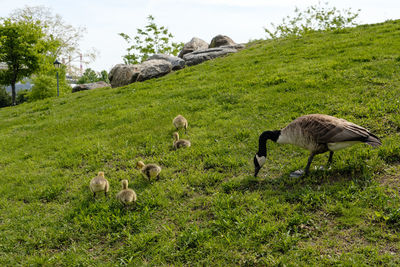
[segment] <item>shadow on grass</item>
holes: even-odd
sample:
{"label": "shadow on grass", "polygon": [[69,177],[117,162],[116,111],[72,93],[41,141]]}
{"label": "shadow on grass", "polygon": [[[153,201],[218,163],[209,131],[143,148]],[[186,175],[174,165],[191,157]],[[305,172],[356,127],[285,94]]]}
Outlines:
{"label": "shadow on grass", "polygon": [[305,177],[294,178],[289,176],[290,172],[274,178],[262,178],[249,175],[230,180],[222,184],[222,189],[226,194],[235,191],[240,191],[244,192],[248,191],[271,190],[275,191],[276,194],[297,191],[301,191],[307,188],[315,188],[323,186],[325,187],[334,186],[340,184],[352,182],[360,186],[364,186],[371,183],[373,175],[372,172],[363,168],[359,169],[346,168],[342,169],[322,170],[311,170],[309,175]]}

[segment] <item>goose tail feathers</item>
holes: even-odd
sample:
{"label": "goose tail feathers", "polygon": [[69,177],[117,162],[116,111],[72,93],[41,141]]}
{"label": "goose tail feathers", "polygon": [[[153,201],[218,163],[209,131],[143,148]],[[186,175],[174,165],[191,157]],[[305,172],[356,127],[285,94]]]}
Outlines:
{"label": "goose tail feathers", "polygon": [[379,137],[375,136],[375,135],[370,133],[367,140],[366,139],[365,143],[373,147],[377,147],[381,145],[382,145],[381,140],[380,141]]}

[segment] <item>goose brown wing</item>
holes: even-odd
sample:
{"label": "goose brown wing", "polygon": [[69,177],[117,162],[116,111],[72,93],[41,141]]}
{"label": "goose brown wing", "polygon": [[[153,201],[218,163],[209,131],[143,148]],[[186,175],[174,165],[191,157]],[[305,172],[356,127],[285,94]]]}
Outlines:
{"label": "goose brown wing", "polygon": [[323,121],[322,125],[325,125],[326,131],[322,134],[318,136],[317,140],[321,143],[334,143],[339,142],[354,141],[367,142],[371,135],[373,136],[368,130],[360,126],[353,123],[347,121],[343,119],[334,118],[329,120]]}
{"label": "goose brown wing", "polygon": [[371,134],[369,131],[362,127],[342,119],[326,115],[318,114],[312,114],[314,115],[303,116],[301,120],[302,128],[308,130],[309,134],[313,136],[318,143],[331,143],[351,141],[356,141],[367,142],[368,138]]}

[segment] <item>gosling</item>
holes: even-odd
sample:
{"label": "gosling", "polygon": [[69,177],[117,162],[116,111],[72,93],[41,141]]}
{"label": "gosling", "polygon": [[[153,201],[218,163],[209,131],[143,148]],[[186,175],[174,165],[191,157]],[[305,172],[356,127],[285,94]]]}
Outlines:
{"label": "gosling", "polygon": [[149,181],[153,178],[157,177],[158,178],[161,171],[161,167],[155,164],[149,164],[145,165],[142,161],[138,161],[137,163],[137,167],[141,172],[144,177],[148,178]]}
{"label": "gosling", "polygon": [[106,197],[107,197],[107,193],[109,190],[109,182],[104,177],[104,172],[100,171],[99,173],[98,171],[98,176],[94,177],[90,182],[90,189],[92,193],[93,191],[93,197],[96,198],[96,193],[105,191],[104,192]]}
{"label": "gosling", "polygon": [[137,198],[136,194],[133,190],[128,188],[128,180],[125,179],[121,181],[122,186],[122,190],[116,195],[117,200],[119,200],[124,206],[129,205],[136,202]]}
{"label": "gosling", "polygon": [[179,139],[179,135],[178,132],[174,132],[173,136],[174,140],[173,142],[173,146],[175,150],[179,148],[185,147],[189,147],[191,146],[191,142],[188,140],[183,139]]}
{"label": "gosling", "polygon": [[173,124],[178,131],[180,129],[183,128],[185,129],[185,133],[186,135],[187,126],[188,128],[188,123],[186,119],[181,115],[176,116],[173,120]]}

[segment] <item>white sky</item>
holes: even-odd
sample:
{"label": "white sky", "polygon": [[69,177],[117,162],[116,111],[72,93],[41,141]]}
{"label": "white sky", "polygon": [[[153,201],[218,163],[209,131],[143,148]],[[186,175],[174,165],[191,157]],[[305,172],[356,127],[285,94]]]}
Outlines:
{"label": "white sky", "polygon": [[[266,37],[263,27],[270,26],[270,23],[279,23],[283,17],[293,14],[295,7],[303,8],[318,3],[318,0],[307,0],[303,1],[289,0],[146,0],[66,0],[0,0],[0,17],[7,17],[12,10],[26,6],[34,6],[43,5],[52,9],[53,14],[60,14],[67,23],[76,26],[86,26],[87,33],[81,43],[81,49],[84,51],[94,47],[99,53],[96,61],[83,68],[89,67],[97,71],[105,70],[109,71],[115,64],[122,63],[122,55],[126,54],[127,43],[117,34],[122,32],[134,37],[137,28],[143,28],[147,23],[147,16],[152,14],[155,18],[155,23],[160,26],[167,26],[170,32],[175,36],[174,40],[186,43],[193,37],[198,37],[209,43],[214,36],[221,34],[229,36],[237,43],[243,43],[253,39],[260,39]],[[340,9],[346,9],[351,8],[354,13],[359,9],[361,10],[358,22],[362,24],[381,22],[390,19],[400,19],[400,0],[383,0],[379,1],[365,0],[333,0],[329,2],[329,6],[334,6]]]}

